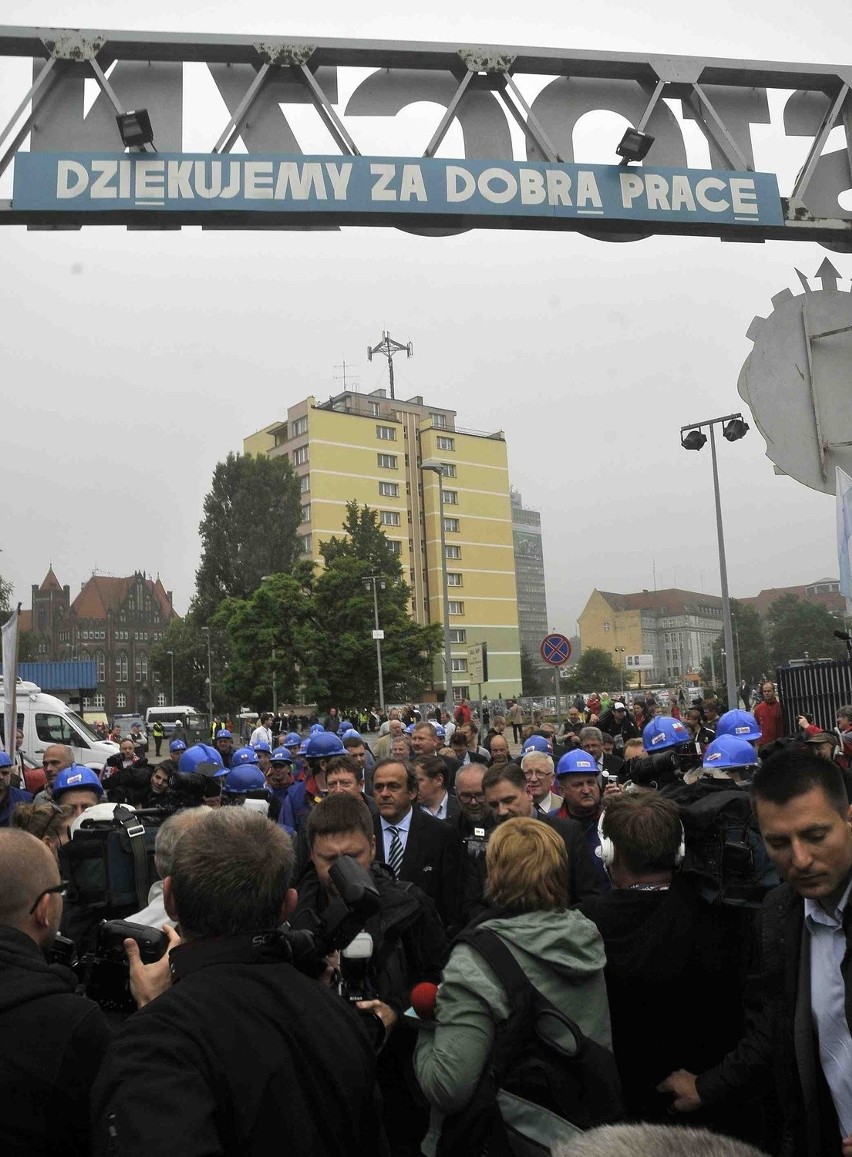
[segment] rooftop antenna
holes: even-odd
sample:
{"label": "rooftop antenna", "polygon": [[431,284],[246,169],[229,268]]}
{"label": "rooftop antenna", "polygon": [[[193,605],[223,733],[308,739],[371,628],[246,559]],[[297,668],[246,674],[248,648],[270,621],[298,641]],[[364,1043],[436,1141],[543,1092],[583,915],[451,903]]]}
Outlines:
{"label": "rooftop antenna", "polygon": [[344,391],[351,389],[357,390],[359,385],[357,377],[354,377],[345,360],[341,364],[334,365],[334,369],[342,372],[334,375],[334,381],[342,381]]}
{"label": "rooftop antenna", "polygon": [[389,371],[390,398],[395,400],[393,358],[396,353],[405,352],[408,358],[413,357],[413,343],[402,344],[394,340],[387,331],[383,331],[381,343],[367,349],[367,359],[371,363],[374,354],[379,354],[387,358]]}

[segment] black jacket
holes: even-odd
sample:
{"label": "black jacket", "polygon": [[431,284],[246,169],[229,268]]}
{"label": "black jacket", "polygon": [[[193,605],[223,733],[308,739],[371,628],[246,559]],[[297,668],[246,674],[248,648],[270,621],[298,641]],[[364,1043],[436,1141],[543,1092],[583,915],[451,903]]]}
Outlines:
{"label": "black jacket", "polygon": [[[840,1152],[840,1131],[828,1087],[823,1077],[812,1019],[810,995],[810,960],[807,942],[803,946],[804,926],[804,900],[786,883],[771,891],[764,902],[756,931],[758,953],[760,1006],[750,1019],[748,1033],[717,1067],[699,1075],[696,1088],[704,1104],[712,1104],[726,1097],[739,1096],[743,1090],[773,1083],[781,1116],[781,1137],[777,1152],[784,1157],[833,1157]],[[849,946],[852,941],[852,905],[847,905],[843,915],[847,948],[841,969],[845,987],[845,1016],[852,1032],[852,981]]]}
{"label": "black jacket", "polygon": [[[461,841],[459,835],[450,825],[425,814],[416,803],[413,808],[404,854],[400,869],[400,879],[415,884],[433,901],[446,928],[454,927],[458,921],[460,902]],[[374,830],[376,841],[376,860],[386,862],[381,819],[377,814],[374,818]]]}
{"label": "black jacket", "polygon": [[192,942],[172,951],[173,987],[129,1018],[116,1037],[92,1094],[94,1153],[98,1157],[148,1157],[181,1153],[181,1157],[265,1157],[283,1146],[289,1157],[346,1157],[353,1152],[382,1154],[384,1144],[374,1091],[375,1054],[356,1014],[331,990],[299,973],[263,935],[251,934]]}
{"label": "black jacket", "polygon": [[84,1157],[89,1153],[89,1126],[86,1108],[89,1092],[112,1035],[102,1012],[93,1002],[75,993],[77,979],[71,971],[59,965],[48,965],[41,950],[28,935],[4,925],[0,929],[0,1068],[2,1072],[3,1110],[0,1114],[0,1153],[14,1157]]}
{"label": "black jacket", "polygon": [[108,776],[104,776],[103,781],[108,801],[114,803],[125,803],[140,807],[149,795],[151,775],[154,769],[148,764],[147,759],[138,760],[127,767],[123,767],[120,753],[107,759],[106,767],[116,769]]}

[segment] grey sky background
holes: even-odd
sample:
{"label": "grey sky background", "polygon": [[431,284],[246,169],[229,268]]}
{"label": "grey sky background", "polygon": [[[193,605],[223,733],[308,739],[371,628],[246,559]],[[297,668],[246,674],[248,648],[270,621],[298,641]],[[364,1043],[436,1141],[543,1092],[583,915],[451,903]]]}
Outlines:
{"label": "grey sky background", "polygon": [[[147,233],[92,227],[69,234],[5,229],[0,237],[0,327],[2,354],[0,569],[26,607],[50,563],[74,594],[92,571],[159,573],[183,613],[193,592],[202,502],[216,462],[308,393],[323,400],[343,386],[335,377],[344,358],[365,391],[386,383],[382,364],[364,358],[384,329],[416,346],[413,361],[397,361],[398,396],[417,395],[457,410],[459,427],[506,431],[512,482],[542,515],[551,624],[570,633],[591,589],[636,590],[673,585],[719,593],[710,453],[688,454],[679,447],[679,426],[742,408],[736,377],[752,345],[744,335],[754,315],[769,315],[772,296],[786,286],[800,292],[793,266],[812,276],[827,252],[811,243],[724,244],[713,239],[657,238],[619,246],[567,234],[479,231],[448,239],[420,238],[394,230],[349,229],[336,233]],[[265,0],[174,7],[157,0],[135,10],[114,2],[42,3],[7,0],[0,8],[2,24],[426,40],[657,52],[842,64],[852,61],[852,23],[847,0],[826,0],[813,15],[788,0],[758,0],[745,12],[736,0],[684,7],[665,4],[527,5],[471,0],[465,7],[428,3],[414,15],[367,0],[302,8],[295,14]],[[744,441],[719,447],[731,593],[739,596],[837,573],[833,499],[775,475],[754,427]],[[350,125],[364,151],[418,156],[440,115],[436,106],[421,105],[397,118],[359,118]],[[784,136],[779,123],[784,101],[770,97],[773,124],[753,127],[757,168],[778,169],[784,194],[804,159],[808,141]],[[199,67],[186,88],[185,148],[209,149],[227,119],[223,103]],[[585,118],[576,137],[577,160],[611,163],[625,122],[605,115]],[[0,61],[0,121],[5,122],[26,89],[26,67]],[[333,150],[312,109],[301,107],[292,122],[305,152]],[[706,144],[691,125],[689,163],[707,166]],[[341,106],[365,73],[341,74]],[[830,254],[848,289],[852,257]],[[461,155],[452,132],[440,155]]]}

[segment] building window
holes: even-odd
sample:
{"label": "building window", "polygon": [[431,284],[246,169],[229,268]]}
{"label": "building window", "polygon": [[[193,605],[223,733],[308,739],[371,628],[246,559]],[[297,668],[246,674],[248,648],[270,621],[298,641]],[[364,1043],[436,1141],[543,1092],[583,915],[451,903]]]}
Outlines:
{"label": "building window", "polygon": [[392,469],[397,469],[397,457],[398,456],[380,453],[377,456],[377,463],[379,468]]}
{"label": "building window", "polygon": [[396,511],[380,511],[380,521],[382,525],[391,526],[400,526],[401,524],[400,513]]}
{"label": "building window", "polygon": [[303,554],[310,554],[312,551],[312,538],[311,534],[307,534],[301,537],[301,549]]}
{"label": "building window", "polygon": [[162,692],[157,694],[157,706],[163,707],[167,705],[166,699],[166,695]]}
{"label": "building window", "polygon": [[448,517],[444,519],[444,529],[446,533],[460,533],[460,520],[457,518]]}
{"label": "building window", "polygon": [[304,465],[308,463],[309,459],[309,450],[308,446],[303,446],[294,451],[293,456],[293,464],[296,466]]}
{"label": "building window", "polygon": [[395,498],[399,496],[399,484],[390,482],[379,482],[379,496]]}
{"label": "building window", "polygon": [[307,416],[302,416],[294,421],[291,428],[290,437],[292,439],[306,434],[308,429],[308,420]]}
{"label": "building window", "polygon": [[457,472],[456,465],[453,463],[441,463],[441,472],[444,477],[457,477]]}
{"label": "building window", "polygon": [[467,672],[467,659],[463,657],[455,658],[451,658],[451,667],[453,672]]}
{"label": "building window", "polygon": [[466,643],[466,629],[456,629],[450,629],[450,643],[461,644]]}
{"label": "building window", "polygon": [[393,426],[377,425],[376,428],[376,435],[379,440],[396,441],[396,430]]}
{"label": "building window", "polygon": [[458,505],[458,492],[453,490],[443,490],[443,498],[444,504],[454,505]]}
{"label": "building window", "polygon": [[378,416],[380,411],[379,402],[372,401],[368,403],[368,408],[370,415],[374,416]]}
{"label": "building window", "polygon": [[93,657],[97,664],[97,682],[101,683],[105,682],[106,674],[106,662],[104,652],[98,650]]}
{"label": "building window", "polygon": [[126,696],[123,692],[119,692],[116,697],[116,704],[117,708],[121,709],[125,709],[127,703]]}
{"label": "building window", "polygon": [[464,614],[464,603],[461,601],[449,600],[449,615],[456,615],[460,616]]}
{"label": "building window", "polygon": [[91,699],[92,708],[96,710],[103,710],[105,706],[105,696],[99,693],[94,695]]}
{"label": "building window", "polygon": [[438,436],[436,439],[436,446],[438,450],[451,451],[455,451],[455,442],[454,438],[443,436]]}
{"label": "building window", "polygon": [[116,682],[128,682],[128,655],[124,652],[119,652],[115,661],[115,678]]}
{"label": "building window", "polygon": [[396,540],[390,539],[388,543],[392,554],[399,556],[401,555],[401,547],[402,545],[400,540]]}
{"label": "building window", "polygon": [[445,557],[448,559],[453,559],[457,560],[461,559],[461,547],[457,545],[447,545],[445,549]]}
{"label": "building window", "polygon": [[300,510],[300,522],[305,523],[310,522],[311,516],[311,506],[310,503],[302,506]]}
{"label": "building window", "polygon": [[299,486],[300,493],[304,494],[310,491],[310,474],[305,474],[300,477]]}
{"label": "building window", "polygon": [[463,585],[461,573],[448,572],[446,576],[447,586],[452,587],[460,587]]}
{"label": "building window", "polygon": [[429,416],[433,426],[437,428],[444,429],[447,427],[447,420],[446,415],[434,412],[430,412]]}

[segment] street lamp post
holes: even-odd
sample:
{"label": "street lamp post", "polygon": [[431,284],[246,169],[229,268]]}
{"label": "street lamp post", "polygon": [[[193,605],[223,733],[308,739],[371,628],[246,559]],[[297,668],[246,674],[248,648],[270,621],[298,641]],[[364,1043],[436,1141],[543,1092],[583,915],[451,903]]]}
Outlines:
{"label": "street lamp post", "polygon": [[170,704],[175,705],[174,665],[174,653],[172,649],[166,652],[170,658],[170,689],[171,695]]}
{"label": "street lamp post", "polygon": [[724,660],[727,698],[729,708],[735,707],[737,702],[737,689],[732,620],[729,593],[717,461],[715,434],[715,425],[723,425],[723,436],[729,441],[740,440],[748,431],[749,427],[740,414],[733,414],[708,420],[681,428],[681,444],[686,449],[699,451],[708,440],[701,427],[709,427],[717,530],[723,622],[724,650]]}
{"label": "street lamp post", "polygon": [[620,690],[623,700],[624,694],[624,655],[626,650],[624,646],[615,646],[614,651],[619,657],[618,661],[620,674]]}
{"label": "street lamp post", "polygon": [[381,576],[374,574],[365,575],[365,589],[372,587],[374,614],[374,629],[373,636],[375,640],[376,648],[377,674],[380,711],[384,714],[385,706],[381,644],[384,633],[380,630],[379,623],[377,588],[385,589],[386,585],[385,581]]}
{"label": "street lamp post", "polygon": [[446,697],[448,710],[452,713],[453,707],[453,686],[449,615],[449,596],[447,578],[447,565],[444,517],[443,463],[430,459],[422,462],[422,470],[437,474],[439,487],[439,516],[441,555],[441,566],[443,586],[443,624]]}
{"label": "street lamp post", "polygon": [[208,703],[207,701],[209,720],[212,725],[213,717],[213,702],[212,679],[212,665],[211,646],[210,627],[202,627],[201,631],[206,634],[207,640],[207,649],[208,671],[207,685],[208,689]]}

